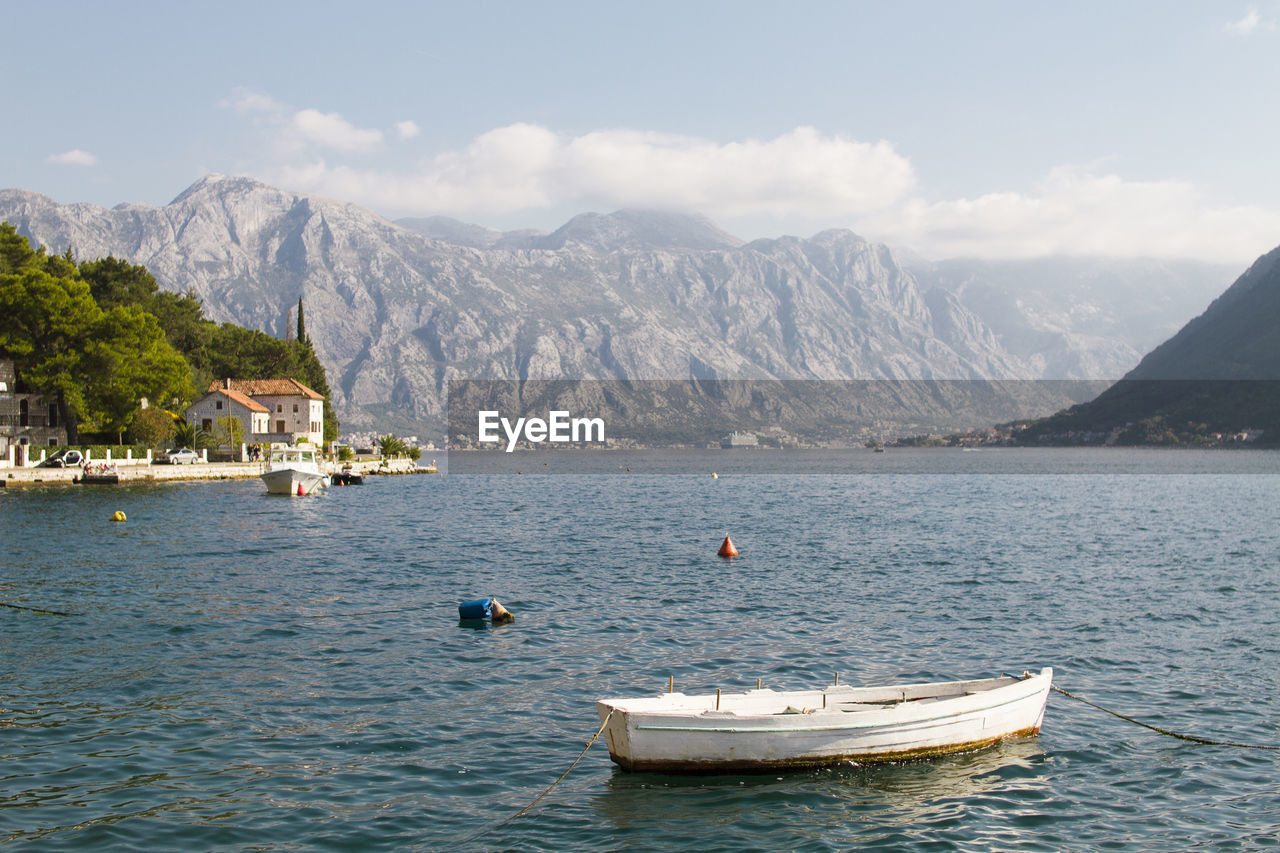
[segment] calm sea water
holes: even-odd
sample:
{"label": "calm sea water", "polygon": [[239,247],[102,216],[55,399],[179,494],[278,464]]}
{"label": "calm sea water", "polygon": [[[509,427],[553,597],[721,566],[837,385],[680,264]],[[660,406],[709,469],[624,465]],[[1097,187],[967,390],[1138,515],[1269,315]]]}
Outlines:
{"label": "calm sea water", "polygon": [[[1223,850],[1275,846],[1280,835],[1280,754],[1175,741],[1054,694],[1040,737],[943,760],[784,775],[685,778],[620,772],[601,743],[530,813],[509,821],[567,768],[597,728],[596,697],[659,693],[672,675],[685,691],[822,685],[837,671],[848,684],[968,677],[1054,666],[1061,687],[1163,727],[1216,739],[1280,746],[1280,454],[1266,452],[1046,451],[959,453],[927,451],[766,456],[709,453],[611,455],[595,474],[492,474],[382,478],[306,500],[266,496],[259,481],[0,490],[0,601],[75,614],[61,616],[0,607],[0,839],[9,849],[338,850],[846,850],[850,849]],[[514,625],[476,629],[458,624],[459,601],[494,594],[518,617]],[[731,562],[713,556],[726,531],[742,552]]]}

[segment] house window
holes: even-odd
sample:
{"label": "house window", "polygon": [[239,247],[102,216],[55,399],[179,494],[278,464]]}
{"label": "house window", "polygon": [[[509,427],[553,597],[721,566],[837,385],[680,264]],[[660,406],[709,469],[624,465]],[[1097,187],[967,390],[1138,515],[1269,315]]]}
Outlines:
{"label": "house window", "polygon": [[29,427],[29,402],[25,397],[19,401],[19,427]]}
{"label": "house window", "polygon": [[48,439],[49,446],[58,446],[59,442],[56,437],[52,437]]}
{"label": "house window", "polygon": [[215,407],[217,410],[221,410],[223,408],[223,404],[221,400],[219,400],[215,402]]}
{"label": "house window", "polygon": [[202,429],[206,432],[212,432],[213,427],[213,423],[212,419],[203,419],[202,424]]}
{"label": "house window", "polygon": [[48,407],[49,412],[48,423],[49,427],[58,427],[58,405],[52,402]]}
{"label": "house window", "polygon": [[294,413],[298,413],[298,404],[294,403],[296,404],[293,404],[293,411]]}
{"label": "house window", "polygon": [[282,413],[283,411],[283,405],[281,404],[277,404],[277,413]]}
{"label": "house window", "polygon": [[286,430],[286,422],[283,420],[277,420],[276,425],[276,433],[284,433]]}

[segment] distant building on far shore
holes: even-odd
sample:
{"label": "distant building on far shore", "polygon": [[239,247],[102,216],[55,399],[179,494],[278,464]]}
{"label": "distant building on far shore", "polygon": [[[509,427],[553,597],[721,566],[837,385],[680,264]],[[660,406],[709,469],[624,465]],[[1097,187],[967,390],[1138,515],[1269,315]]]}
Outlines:
{"label": "distant building on far shore", "polygon": [[724,449],[755,448],[759,446],[757,436],[749,432],[741,432],[735,431],[721,441],[721,447]]}

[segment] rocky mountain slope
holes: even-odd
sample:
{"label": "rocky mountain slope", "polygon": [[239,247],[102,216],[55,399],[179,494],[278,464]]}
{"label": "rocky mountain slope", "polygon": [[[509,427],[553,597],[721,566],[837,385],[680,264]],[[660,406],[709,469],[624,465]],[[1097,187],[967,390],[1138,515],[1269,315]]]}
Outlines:
{"label": "rocky mountain slope", "polygon": [[950,259],[935,263],[913,260],[906,264],[923,286],[945,288],[992,329],[1003,347],[1037,375],[1047,378],[1119,377],[1129,370],[1147,351],[1171,336],[1212,298],[1223,291],[1240,272],[1236,267],[1199,261],[1088,257],[1054,257],[1029,260]]}
{"label": "rocky mountain slope", "polygon": [[[393,223],[355,205],[275,189],[249,179],[213,176],[200,180],[164,207],[127,204],[111,209],[58,202],[23,190],[0,191],[0,218],[58,253],[70,246],[80,259],[112,254],[147,266],[164,288],[197,293],[210,317],[286,335],[291,307],[304,298],[309,335],[328,371],[339,415],[347,428],[404,428],[440,424],[449,379],[960,379],[1036,379],[1062,369],[1061,379],[1118,375],[1127,344],[1109,339],[1118,356],[1101,361],[1050,359],[1014,339],[1015,321],[997,331],[964,301],[977,289],[974,272],[957,288],[951,274],[917,277],[887,248],[842,231],[743,243],[702,218],[640,211],[583,214],[552,233],[498,232],[441,218]],[[1091,348],[1095,342],[1074,329],[1062,329],[1062,347]]]}
{"label": "rocky mountain slope", "polygon": [[1033,425],[1023,433],[1028,442],[1079,443],[1222,443],[1222,436],[1244,435],[1246,440],[1280,445],[1280,294],[1280,251],[1279,247],[1258,259],[1236,282],[1176,334],[1155,348],[1129,373],[1095,399]]}
{"label": "rocky mountain slope", "polygon": [[1280,247],[1261,257],[1201,314],[1189,322],[1175,335],[1151,351],[1124,379],[1129,380],[1280,380]]}

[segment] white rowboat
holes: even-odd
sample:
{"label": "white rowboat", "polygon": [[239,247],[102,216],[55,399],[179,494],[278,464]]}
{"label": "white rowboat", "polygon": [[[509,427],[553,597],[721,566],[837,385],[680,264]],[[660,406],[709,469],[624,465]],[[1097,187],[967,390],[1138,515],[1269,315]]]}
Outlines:
{"label": "white rowboat", "polygon": [[816,768],[844,763],[870,763],[921,758],[982,748],[1007,738],[1030,736],[1039,733],[1052,681],[1052,668],[1042,668],[1039,673],[989,679],[863,688],[835,685],[815,690],[781,692],[766,688],[731,694],[688,695],[670,692],[656,697],[599,700],[597,709],[612,760],[626,770],[677,773],[734,773]]}

